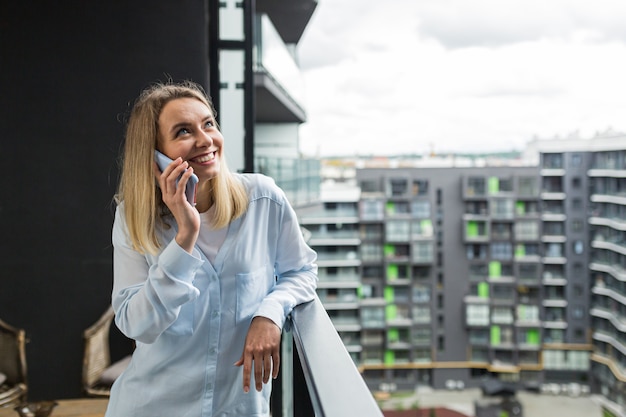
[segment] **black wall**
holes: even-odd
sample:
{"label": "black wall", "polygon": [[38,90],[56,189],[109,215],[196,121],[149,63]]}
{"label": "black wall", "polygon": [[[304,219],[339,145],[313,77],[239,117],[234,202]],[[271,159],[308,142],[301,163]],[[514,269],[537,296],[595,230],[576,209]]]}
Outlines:
{"label": "black wall", "polygon": [[[208,0],[82,1],[3,1],[0,7],[0,317],[11,325],[25,329],[28,337],[27,354],[30,400],[81,396],[82,331],[98,319],[110,302],[112,282],[112,252],[110,237],[114,208],[112,201],[118,177],[117,159],[122,145],[124,122],[130,104],[142,89],[154,81],[166,80],[168,74],[174,80],[191,79],[208,87]],[[114,332],[114,359],[128,349],[128,342]]]}

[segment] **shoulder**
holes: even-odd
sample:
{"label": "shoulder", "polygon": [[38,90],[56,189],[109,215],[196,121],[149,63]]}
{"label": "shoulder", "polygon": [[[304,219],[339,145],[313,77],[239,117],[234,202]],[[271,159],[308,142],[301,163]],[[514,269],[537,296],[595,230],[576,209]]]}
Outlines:
{"label": "shoulder", "polygon": [[283,190],[279,187],[278,187],[273,178],[262,174],[255,173],[253,174],[235,174],[245,187],[249,196],[250,202],[264,198],[272,200],[279,204],[283,204],[285,200],[285,196]]}

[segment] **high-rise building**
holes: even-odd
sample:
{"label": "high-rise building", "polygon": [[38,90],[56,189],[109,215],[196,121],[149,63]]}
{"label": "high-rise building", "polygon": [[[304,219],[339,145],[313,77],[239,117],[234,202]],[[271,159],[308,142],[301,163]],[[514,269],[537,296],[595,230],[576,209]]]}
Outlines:
{"label": "high-rise building", "polygon": [[371,389],[412,388],[422,383],[439,389],[478,386],[487,378],[516,382],[523,388],[540,389],[547,386],[573,394],[590,390],[603,394],[605,411],[621,417],[625,415],[626,387],[626,246],[624,216],[626,208],[626,136],[607,135],[591,139],[541,140],[530,143],[526,159],[494,164],[461,164],[461,160],[440,167],[423,160],[401,163],[361,162],[362,167],[356,169],[352,188],[344,182],[322,191],[323,211],[301,212],[301,222],[311,233],[310,243],[319,253],[320,279],[319,296]]}

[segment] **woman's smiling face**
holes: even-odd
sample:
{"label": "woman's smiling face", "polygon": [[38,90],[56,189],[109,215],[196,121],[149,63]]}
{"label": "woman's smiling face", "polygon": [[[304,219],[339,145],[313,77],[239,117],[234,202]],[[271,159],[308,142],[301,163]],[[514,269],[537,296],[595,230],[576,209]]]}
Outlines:
{"label": "woman's smiling face", "polygon": [[179,98],[170,101],[164,105],[158,119],[158,128],[159,132],[158,145],[159,150],[170,158],[175,159],[179,157],[188,162],[199,179],[201,183],[213,178],[219,174],[224,139],[218,128],[212,112],[202,101],[192,98]]}

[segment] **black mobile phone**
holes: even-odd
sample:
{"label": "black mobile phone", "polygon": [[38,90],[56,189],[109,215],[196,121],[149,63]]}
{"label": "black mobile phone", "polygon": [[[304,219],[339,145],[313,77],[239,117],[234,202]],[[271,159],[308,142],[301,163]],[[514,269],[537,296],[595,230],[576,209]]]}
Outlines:
{"label": "black mobile phone", "polygon": [[[190,204],[195,206],[196,202],[196,191],[199,180],[195,174],[192,174],[187,183],[185,193],[186,197]],[[165,169],[173,160],[168,157],[159,151],[155,150],[155,160],[161,171],[164,171]],[[176,184],[177,184],[181,177],[178,177]]]}

